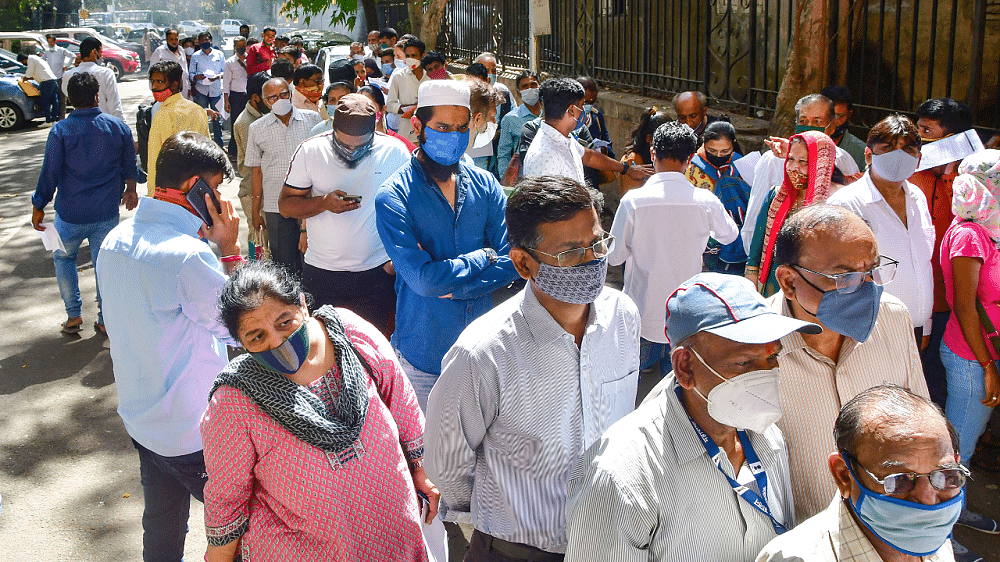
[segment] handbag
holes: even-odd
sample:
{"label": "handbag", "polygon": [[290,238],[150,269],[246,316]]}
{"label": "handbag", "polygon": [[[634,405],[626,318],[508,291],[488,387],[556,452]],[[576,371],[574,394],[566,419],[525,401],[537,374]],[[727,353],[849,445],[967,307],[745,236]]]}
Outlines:
{"label": "handbag", "polygon": [[997,354],[1000,355],[1000,333],[998,333],[981,300],[977,296],[976,301],[977,311],[979,316],[980,322],[985,330],[988,338]]}

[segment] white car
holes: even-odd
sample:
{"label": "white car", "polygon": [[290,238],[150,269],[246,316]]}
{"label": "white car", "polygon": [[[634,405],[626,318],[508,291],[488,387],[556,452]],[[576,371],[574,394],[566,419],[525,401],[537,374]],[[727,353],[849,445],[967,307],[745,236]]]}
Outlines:
{"label": "white car", "polygon": [[195,37],[196,38],[198,34],[209,31],[209,27],[206,25],[197,21],[191,20],[185,20],[179,22],[179,32],[187,36]]}
{"label": "white car", "polygon": [[220,26],[223,36],[234,36],[239,35],[240,27],[244,24],[240,21],[235,19],[223,19]]}
{"label": "white car", "polygon": [[316,65],[320,67],[323,71],[324,80],[328,84],[335,81],[330,74],[330,70],[334,63],[338,61],[345,61],[350,58],[350,45],[336,45],[324,47],[318,51],[316,58]]}

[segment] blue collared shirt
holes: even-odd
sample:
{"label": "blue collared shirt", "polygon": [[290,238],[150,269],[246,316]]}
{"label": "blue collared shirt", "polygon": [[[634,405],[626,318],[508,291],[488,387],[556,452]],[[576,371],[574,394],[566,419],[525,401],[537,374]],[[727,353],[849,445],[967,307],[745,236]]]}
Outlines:
{"label": "blue collared shirt", "polygon": [[222,78],[225,66],[225,58],[221,51],[213,48],[209,54],[205,54],[203,50],[199,49],[192,55],[189,65],[189,76],[193,77],[199,75],[204,74],[208,71],[215,75],[220,76],[220,79],[212,81],[210,85],[203,84],[200,80],[195,83],[195,88],[197,92],[212,98],[222,96]]}
{"label": "blue collared shirt", "polygon": [[[465,327],[492,307],[491,292],[512,282],[518,276],[509,257],[505,216],[506,198],[496,178],[487,172],[461,161],[456,179],[456,198],[454,210],[436,184],[427,177],[416,155],[383,185],[375,199],[377,226],[380,237],[397,273],[395,285],[397,294],[396,327],[391,342],[412,365],[424,372],[440,374],[441,360]],[[491,265],[485,247],[494,248],[500,259]]]}
{"label": "blue collared shirt", "polygon": [[498,163],[498,171],[502,175],[508,166],[511,159],[518,146],[521,136],[521,130],[525,124],[537,118],[526,105],[522,104],[505,115],[501,121],[499,142],[497,151]]}
{"label": "blue collared shirt", "polygon": [[130,436],[147,449],[164,456],[178,456],[202,450],[199,422],[208,404],[208,395],[215,378],[228,361],[226,344],[237,345],[219,319],[217,299],[226,279],[219,259],[205,242],[197,237],[202,220],[179,205],[144,197],[140,201],[134,218],[119,225],[104,239],[96,266],[97,278],[104,294],[103,312],[110,343],[119,401],[118,411]]}
{"label": "blue collared shirt", "polygon": [[55,195],[55,210],[63,221],[75,224],[87,224],[117,219],[126,181],[137,177],[134,140],[130,129],[123,121],[104,113],[97,107],[75,110],[67,118],[52,125],[47,142],[42,169],[32,199],[33,207],[43,210]]}

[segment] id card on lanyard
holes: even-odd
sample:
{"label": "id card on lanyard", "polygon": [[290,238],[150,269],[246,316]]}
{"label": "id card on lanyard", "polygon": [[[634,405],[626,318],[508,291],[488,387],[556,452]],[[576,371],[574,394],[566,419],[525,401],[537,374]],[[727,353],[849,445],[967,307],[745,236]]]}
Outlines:
{"label": "id card on lanyard", "polygon": [[[719,447],[714,442],[689,415],[689,421],[702,443],[709,456],[737,494],[745,501],[769,518],[777,534],[781,534],[787,531],[786,526],[775,519],[771,513],[766,501],[767,495],[767,475],[762,464],[754,451],[748,435],[742,430],[737,431],[747,462],[761,492],[759,495],[751,489],[742,485],[725,473],[721,466],[721,453]],[[675,391],[683,405],[683,398],[680,386],[676,386]]]}

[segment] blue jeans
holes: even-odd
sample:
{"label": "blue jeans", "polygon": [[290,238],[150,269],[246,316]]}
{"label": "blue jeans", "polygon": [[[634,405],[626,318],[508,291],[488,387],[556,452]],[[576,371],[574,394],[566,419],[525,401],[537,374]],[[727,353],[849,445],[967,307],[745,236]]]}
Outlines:
{"label": "blue jeans", "polygon": [[413,387],[418,400],[419,405],[422,411],[426,412],[428,398],[431,391],[439,376],[434,374],[422,371],[408,362],[399,350],[395,349],[401,368]]}
{"label": "blue jeans", "polygon": [[[221,96],[208,96],[195,90],[194,92],[193,101],[202,107],[217,110],[216,106],[221,98]],[[222,124],[220,118],[216,118],[210,121],[210,128],[214,141],[221,147],[223,147],[222,132]]]}
{"label": "blue jeans", "polygon": [[941,352],[943,335],[951,312],[934,312],[932,316],[933,325],[928,347],[920,352],[922,367],[931,400],[941,407],[945,407],[947,395],[947,376],[941,360]]}
{"label": "blue jeans", "polygon": [[42,112],[47,122],[56,122],[60,117],[60,109],[58,92],[59,90],[59,80],[48,80],[39,83],[40,99],[40,104]]}
{"label": "blue jeans", "polygon": [[140,473],[144,496],[143,529],[143,562],[183,562],[185,537],[188,530],[190,499],[192,495],[199,501],[204,502],[204,486],[208,479],[202,451],[175,457],[165,457],[149,450],[133,440],[133,444],[138,452],[140,461]]}
{"label": "blue jeans", "polygon": [[[120,222],[117,217],[107,221],[85,224],[75,224],[66,222],[56,213],[54,220],[54,225],[67,251],[57,250],[53,253],[53,258],[58,286],[63,300],[68,318],[75,318],[81,316],[82,304],[77,267],[77,259],[80,246],[85,238],[89,241],[92,262],[96,265],[101,244],[107,235]],[[103,317],[101,309],[101,293],[98,285],[97,289],[98,321],[103,324]]]}
{"label": "blue jeans", "polygon": [[661,378],[667,374],[672,370],[671,355],[671,346],[666,343],[657,343],[649,341],[644,338],[640,338],[640,370],[646,369],[659,362],[659,374]]}
{"label": "blue jeans", "polygon": [[981,401],[985,398],[984,370],[977,362],[964,359],[953,352],[943,341],[940,350],[941,359],[947,374],[947,398],[945,410],[947,417],[958,433],[961,462],[967,466],[973,454],[978,440],[988,424],[993,409],[983,405]]}

